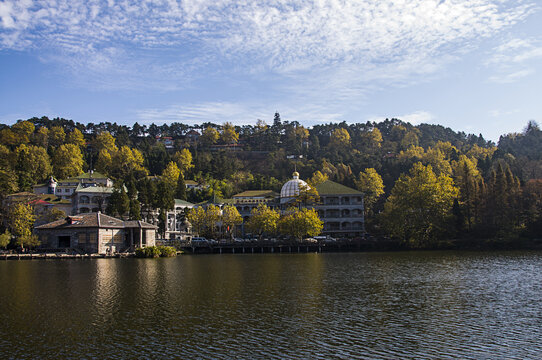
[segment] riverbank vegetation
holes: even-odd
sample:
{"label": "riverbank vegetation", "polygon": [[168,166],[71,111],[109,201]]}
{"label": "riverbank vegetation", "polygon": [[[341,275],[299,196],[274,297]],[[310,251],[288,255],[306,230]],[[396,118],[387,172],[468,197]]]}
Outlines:
{"label": "riverbank vegetation", "polygon": [[[503,135],[496,144],[478,135],[457,132],[443,126],[423,124],[414,126],[394,118],[382,122],[321,124],[308,129],[296,121],[283,121],[277,112],[270,123],[260,120],[254,125],[234,126],[230,123],[189,125],[180,123],[126,126],[113,123],[83,124],[65,119],[33,118],[10,125],[0,125],[0,196],[3,200],[8,194],[32,190],[32,185],[45,182],[51,174],[59,180],[75,176],[88,169],[94,169],[112,178],[117,188],[104,212],[129,219],[144,219],[150,209],[160,209],[160,232],[165,229],[165,213],[174,206],[174,197],[196,203],[213,199],[223,199],[245,190],[278,190],[290,177],[295,165],[302,178],[313,184],[329,179],[365,192],[367,232],[374,237],[399,239],[406,247],[431,248],[450,240],[489,246],[504,241],[521,243],[522,239],[536,239],[542,231],[542,132],[535,122],[529,122],[523,132]],[[12,215],[13,206],[2,208],[2,234],[6,228],[25,246],[33,244],[34,238],[24,229],[25,217]],[[261,235],[278,226],[255,218],[251,225],[255,234]],[[196,232],[217,231],[209,222],[193,223]],[[239,217],[232,211],[229,230],[239,225]],[[186,189],[186,181],[193,181],[191,190]]]}
{"label": "riverbank vegetation", "polygon": [[139,258],[148,258],[169,257],[173,257],[177,255],[177,251],[174,247],[168,246],[149,246],[151,247],[137,248],[135,251],[135,256]]}

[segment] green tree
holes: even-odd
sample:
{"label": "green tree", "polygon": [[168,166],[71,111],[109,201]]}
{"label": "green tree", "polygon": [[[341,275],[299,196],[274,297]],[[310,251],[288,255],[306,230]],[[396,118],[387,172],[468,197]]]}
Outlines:
{"label": "green tree", "polygon": [[22,144],[26,144],[30,141],[29,140],[35,129],[35,127],[33,123],[29,121],[19,121],[11,127],[12,131],[19,137],[19,142]]}
{"label": "green tree", "polygon": [[191,209],[190,209],[187,214],[186,216],[189,223],[191,224],[193,232],[198,235],[201,235],[204,229],[204,226],[206,221],[205,214],[205,210],[201,207],[195,207]]}
{"label": "green tree", "polygon": [[79,129],[76,128],[66,136],[66,142],[72,144],[73,144],[79,147],[84,147],[86,144],[85,140],[83,135]]}
{"label": "green tree", "polygon": [[263,234],[273,234],[276,232],[278,223],[280,216],[276,210],[269,208],[266,204],[260,203],[257,208],[252,209],[250,218],[247,223],[247,228],[254,234],[258,234],[260,241]]}
{"label": "green tree", "polygon": [[459,187],[459,194],[460,206],[463,208],[468,231],[470,231],[475,221],[476,209],[478,205],[477,202],[479,197],[478,192],[480,191],[478,184],[481,179],[481,175],[476,165],[476,160],[469,158],[464,155],[460,155],[459,160],[452,163],[455,184]]}
{"label": "green tree", "polygon": [[347,129],[343,128],[337,128],[339,129],[335,129],[331,135],[330,141],[330,145],[331,147],[340,148],[346,148],[350,146],[350,142],[351,140],[350,135]]}
{"label": "green tree", "polygon": [[84,163],[83,156],[79,147],[75,145],[71,144],[65,144],[58,147],[55,151],[53,155],[53,172],[56,178],[61,179],[65,179],[71,177],[76,176],[82,173]]}
{"label": "green tree", "polygon": [[458,194],[458,190],[454,185],[452,178],[443,174],[437,177],[429,164],[427,167],[420,163],[415,163],[408,175],[402,174],[395,184],[389,197],[386,202],[382,218],[384,226],[392,235],[401,239],[406,243],[418,247],[430,247],[450,230],[451,212],[454,200]]}
{"label": "green tree", "polygon": [[279,227],[283,233],[287,234],[300,241],[306,236],[316,236],[320,234],[323,228],[323,223],[318,216],[318,214],[315,209],[310,209],[304,208],[300,210],[295,208],[291,208],[287,212],[279,221]]}
{"label": "green tree", "polygon": [[182,200],[187,200],[186,187],[183,174],[181,173],[178,178],[177,184],[176,187],[175,198]]}
{"label": "green tree", "polygon": [[115,188],[112,193],[108,200],[106,209],[106,213],[111,216],[123,218],[124,220],[124,215],[129,213],[130,209],[130,200],[123,186],[119,188]]}
{"label": "green tree", "polygon": [[384,194],[384,184],[382,178],[374,168],[367,168],[362,172],[360,172],[358,178],[355,182],[357,189],[364,193],[364,204],[366,213],[369,213],[380,196]]}
{"label": "green tree", "polygon": [[227,144],[230,144],[237,143],[239,138],[239,134],[235,131],[235,126],[231,123],[227,122],[223,124],[222,132],[220,136],[221,141]]}
{"label": "green tree", "polygon": [[48,223],[56,221],[62,219],[66,217],[66,213],[63,211],[59,209],[53,207],[53,208],[48,209],[41,214],[40,215],[38,219],[38,221],[44,223]]}
{"label": "green tree", "polygon": [[49,156],[44,148],[32,145],[21,144],[15,151],[16,161],[15,169],[18,176],[18,182],[20,189],[29,190],[31,186],[44,180],[52,174],[52,168]]}
{"label": "green tree", "polygon": [[48,147],[49,140],[49,131],[47,127],[41,126],[43,127],[39,127],[37,131],[33,134],[32,138],[32,142],[37,146],[43,147],[46,148]]}
{"label": "green tree", "polygon": [[169,187],[172,189],[175,189],[180,175],[181,174],[180,170],[175,162],[172,161],[168,163],[168,164],[164,170],[161,177],[163,182]]}
{"label": "green tree", "polygon": [[220,136],[218,132],[215,128],[209,127],[207,127],[203,132],[201,137],[200,138],[201,143],[205,146],[209,146],[215,144],[218,140]]}
{"label": "green tree", "polygon": [[49,138],[48,141],[49,145],[55,147],[55,148],[60,146],[64,144],[66,135],[63,127],[59,126],[54,126],[49,129],[48,134]]}
{"label": "green tree", "polygon": [[194,166],[192,163],[193,158],[191,152],[187,149],[186,148],[179,151],[178,151],[174,154],[173,159],[176,163],[178,167],[183,174],[187,174],[189,170],[193,168]]}
{"label": "green tree", "polygon": [[114,154],[118,149],[115,143],[116,141],[114,137],[108,132],[104,131],[105,132],[100,132],[96,137],[93,142],[93,145],[96,152],[100,152],[101,150],[105,150],[111,154]]}
{"label": "green tree", "polygon": [[221,211],[219,207],[212,204],[210,204],[205,211],[205,221],[207,233],[211,238],[216,238],[217,226],[221,219]]}
{"label": "green tree", "polygon": [[143,167],[144,162],[144,158],[142,154],[139,150],[131,148],[127,146],[123,146],[114,154],[110,174],[117,179],[128,179],[130,175],[136,174],[138,176],[144,176],[148,174],[148,171]]}
{"label": "green tree", "polygon": [[230,238],[233,238],[234,230],[236,225],[242,225],[243,219],[236,207],[232,205],[227,205],[223,208],[221,220],[224,227],[226,231]]}
{"label": "green tree", "polygon": [[10,209],[8,217],[9,227],[15,238],[15,243],[23,249],[26,247],[33,247],[39,245],[39,242],[36,235],[31,234],[36,217],[34,214],[32,206],[21,203],[15,203]]}
{"label": "green tree", "polygon": [[4,248],[5,249],[9,244],[11,240],[12,234],[7,230],[6,229],[4,233],[0,235],[0,248]]}
{"label": "green tree", "polygon": [[315,187],[320,184],[328,180],[329,178],[327,174],[323,174],[322,172],[318,171],[317,171],[313,173],[313,175],[308,181],[311,187]]}

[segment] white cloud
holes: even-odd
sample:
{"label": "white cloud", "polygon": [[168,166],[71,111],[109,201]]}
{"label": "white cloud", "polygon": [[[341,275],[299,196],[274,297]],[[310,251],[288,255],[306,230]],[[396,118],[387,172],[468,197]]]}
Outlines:
{"label": "white cloud", "polygon": [[[200,124],[206,122],[210,122],[221,124],[227,121],[238,125],[251,124],[255,124],[257,119],[262,119],[268,123],[271,123],[273,115],[278,107],[263,102],[251,103],[242,103],[223,101],[216,102],[205,102],[193,104],[167,106],[163,108],[152,108],[136,110],[135,114],[137,121],[144,124],[180,122],[188,124]],[[280,104],[280,113],[283,120],[288,121],[297,121],[307,126],[314,124],[340,121],[342,116],[341,112],[333,112],[321,105],[311,105],[291,106],[287,104]]]}
{"label": "white cloud", "polygon": [[534,63],[539,62],[542,57],[542,38],[538,39],[534,38],[513,38],[507,40],[493,49],[491,55],[486,62],[486,66],[494,69],[495,74],[489,77],[489,82],[504,83],[513,83],[534,73]]}
{"label": "white cloud", "polygon": [[403,121],[411,123],[413,125],[418,125],[424,123],[431,123],[436,121],[435,117],[432,113],[423,110],[419,110],[412,113],[402,115],[392,116],[373,116],[366,120],[372,122],[381,122],[388,118],[388,119],[395,118],[399,119]]}
{"label": "white cloud", "polygon": [[[327,71],[340,71],[356,68],[357,72],[349,86],[375,79],[387,82],[404,81],[419,73],[434,73],[445,63],[464,50],[468,43],[494,34],[522,20],[535,9],[535,1],[489,0],[459,0],[453,1],[419,0],[404,1],[386,0],[352,1],[320,0],[271,0],[256,2],[249,0],[151,0],[135,3],[92,0],[4,0],[0,5],[0,49],[37,49],[43,58],[70,68],[75,73],[100,78],[106,83],[112,74],[116,82],[129,84],[129,78],[134,78],[139,86],[154,78],[154,83],[183,82],[190,72],[192,78],[213,69],[226,73],[261,74],[267,72],[291,77],[304,71],[312,75]],[[176,67],[192,69],[172,74],[162,70]],[[124,82],[116,78],[128,72],[130,76]]]}

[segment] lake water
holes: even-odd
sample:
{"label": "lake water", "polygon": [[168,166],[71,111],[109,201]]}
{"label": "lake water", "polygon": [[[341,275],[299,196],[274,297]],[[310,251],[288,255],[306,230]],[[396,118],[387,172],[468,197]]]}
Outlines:
{"label": "lake water", "polygon": [[402,253],[238,254],[184,256],[166,259],[123,259],[0,261],[0,358],[225,358],[317,358],[326,359],[409,358],[542,359],[542,253],[532,252],[400,252]]}

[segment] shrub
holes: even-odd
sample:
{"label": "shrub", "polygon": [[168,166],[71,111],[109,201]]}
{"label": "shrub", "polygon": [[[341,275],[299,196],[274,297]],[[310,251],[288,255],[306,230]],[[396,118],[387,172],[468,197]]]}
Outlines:
{"label": "shrub", "polygon": [[171,257],[176,256],[177,253],[175,248],[170,246],[158,246],[157,248],[159,249],[161,258],[162,257]]}
{"label": "shrub", "polygon": [[167,257],[171,257],[176,256],[176,251],[174,247],[168,246],[150,246],[152,247],[137,248],[135,252],[135,256],[139,258],[150,258]]}

